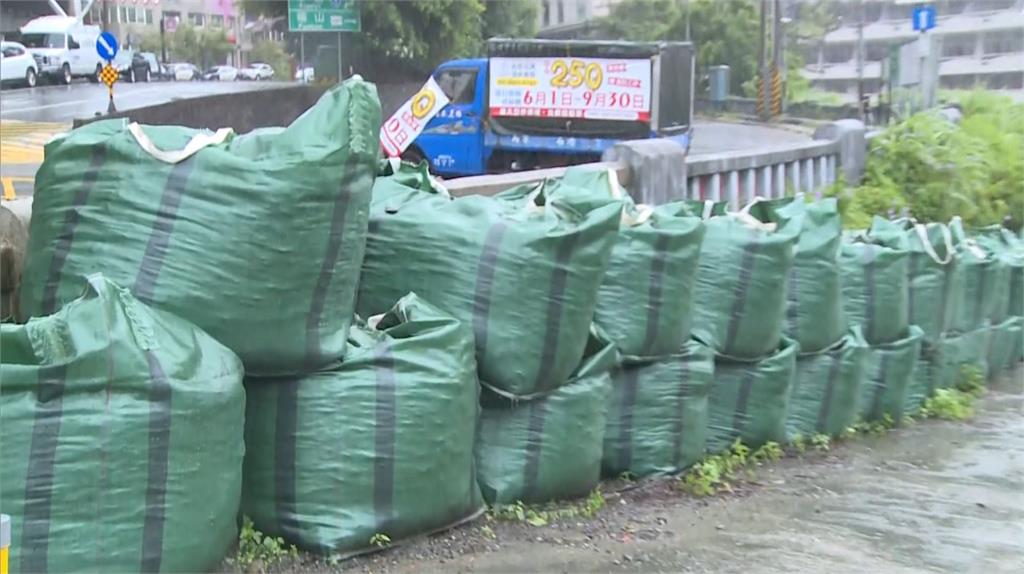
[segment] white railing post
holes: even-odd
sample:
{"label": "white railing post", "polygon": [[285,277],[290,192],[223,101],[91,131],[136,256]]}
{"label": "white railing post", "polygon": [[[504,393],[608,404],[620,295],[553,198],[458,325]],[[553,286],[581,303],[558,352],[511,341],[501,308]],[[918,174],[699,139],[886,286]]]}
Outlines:
{"label": "white railing post", "polygon": [[710,178],[710,189],[707,195],[709,198],[715,201],[719,201],[722,199],[721,194],[721,173],[714,173]]}
{"label": "white railing post", "polygon": [[728,174],[728,179],[727,183],[728,195],[727,199],[731,207],[738,205],[740,192],[739,171],[737,170],[731,170]]}
{"label": "white railing post", "polygon": [[773,171],[771,165],[763,167],[761,170],[762,174],[762,180],[760,188],[760,194],[764,197],[771,197]]}
{"label": "white railing post", "polygon": [[785,197],[786,193],[786,162],[781,162],[775,166],[775,183],[773,197],[778,198]]}
{"label": "white railing post", "polygon": [[827,157],[823,156],[819,156],[815,159],[818,163],[818,184],[815,188],[815,193],[816,197],[820,197],[821,191],[828,185]]}
{"label": "white railing post", "polygon": [[744,204],[752,200],[756,194],[756,188],[757,168],[751,168],[746,170],[745,183],[745,196],[741,197],[735,208],[738,209]]}

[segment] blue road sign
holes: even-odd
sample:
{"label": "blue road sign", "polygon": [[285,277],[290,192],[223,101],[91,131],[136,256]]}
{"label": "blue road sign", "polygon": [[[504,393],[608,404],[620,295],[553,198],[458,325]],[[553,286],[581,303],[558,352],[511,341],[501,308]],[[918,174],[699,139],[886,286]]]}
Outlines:
{"label": "blue road sign", "polygon": [[913,30],[923,32],[931,29],[936,26],[936,11],[934,6],[927,5],[915,7],[912,13],[913,26]]}
{"label": "blue road sign", "polygon": [[110,62],[117,54],[119,49],[118,42],[115,36],[109,32],[104,32],[97,38],[96,45],[96,49],[101,58]]}

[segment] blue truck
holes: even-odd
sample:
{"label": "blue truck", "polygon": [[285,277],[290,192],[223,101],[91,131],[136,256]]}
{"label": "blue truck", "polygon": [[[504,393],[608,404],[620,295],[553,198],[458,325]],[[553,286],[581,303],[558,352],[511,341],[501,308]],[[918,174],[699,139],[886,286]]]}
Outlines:
{"label": "blue truck", "polygon": [[619,141],[650,138],[671,138],[688,149],[692,131],[694,50],[689,42],[640,43],[604,41],[499,39],[488,40],[488,57],[445,61],[432,75],[451,102],[427,123],[426,127],[402,156],[410,161],[427,160],[433,172],[443,176],[462,176],[534,169],[598,161],[603,152]]}

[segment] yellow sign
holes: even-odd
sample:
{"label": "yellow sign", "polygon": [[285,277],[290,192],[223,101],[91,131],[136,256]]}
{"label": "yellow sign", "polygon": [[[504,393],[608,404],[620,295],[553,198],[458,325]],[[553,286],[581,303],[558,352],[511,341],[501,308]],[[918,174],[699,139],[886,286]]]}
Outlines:
{"label": "yellow sign", "polygon": [[102,82],[112,89],[113,85],[119,80],[119,72],[109,63],[101,69],[99,77],[101,82]]}

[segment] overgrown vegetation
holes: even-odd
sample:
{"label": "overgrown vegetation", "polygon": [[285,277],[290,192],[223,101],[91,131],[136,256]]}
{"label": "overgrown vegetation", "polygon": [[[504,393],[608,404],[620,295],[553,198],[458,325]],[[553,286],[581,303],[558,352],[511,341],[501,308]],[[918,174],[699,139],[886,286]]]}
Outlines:
{"label": "overgrown vegetation", "polygon": [[752,453],[750,448],[737,439],[727,452],[709,456],[696,464],[679,480],[678,487],[682,490],[697,496],[709,496],[731,488],[731,482],[736,480],[742,471],[748,479],[754,477],[753,466],[779,460],[784,454],[780,444],[773,442],[768,442]]}
{"label": "overgrown vegetation", "polygon": [[289,57],[284,48],[280,43],[271,41],[265,41],[256,44],[250,54],[249,59],[252,62],[260,62],[268,64],[274,69],[275,79],[288,81],[292,77]]}
{"label": "overgrown vegetation", "polygon": [[249,517],[245,516],[239,536],[238,548],[235,558],[228,561],[237,565],[243,570],[249,570],[250,566],[258,564],[265,568],[277,563],[284,559],[298,556],[298,551],[295,546],[286,544],[282,538],[267,536],[255,529],[253,523]]}
{"label": "overgrown vegetation", "polygon": [[967,364],[960,367],[955,386],[953,388],[936,390],[936,394],[925,401],[920,414],[921,418],[932,418],[944,420],[959,421],[969,419],[974,416],[974,404],[976,399],[985,393],[983,372],[977,366]]}
{"label": "overgrown vegetation", "polygon": [[390,545],[392,541],[390,537],[386,534],[382,533],[376,533],[370,538],[369,543],[370,545],[375,547],[382,548]]}
{"label": "overgrown vegetation", "polygon": [[888,128],[870,143],[864,181],[860,187],[833,192],[840,197],[844,225],[851,228],[867,228],[872,216],[909,215],[923,222],[947,222],[955,215],[960,215],[968,226],[982,226],[1001,223],[1009,216],[1012,228],[1020,229],[1024,212],[1024,103],[1015,103],[1009,97],[977,90],[958,99],[964,115],[959,126],[950,122],[935,111],[922,112]]}
{"label": "overgrown vegetation", "polygon": [[523,522],[536,527],[544,526],[554,521],[572,518],[592,518],[604,507],[606,502],[601,490],[597,488],[590,493],[587,498],[580,501],[564,503],[552,503],[540,505],[527,505],[520,501],[513,504],[501,504],[495,505],[486,513],[489,519],[495,520]]}

